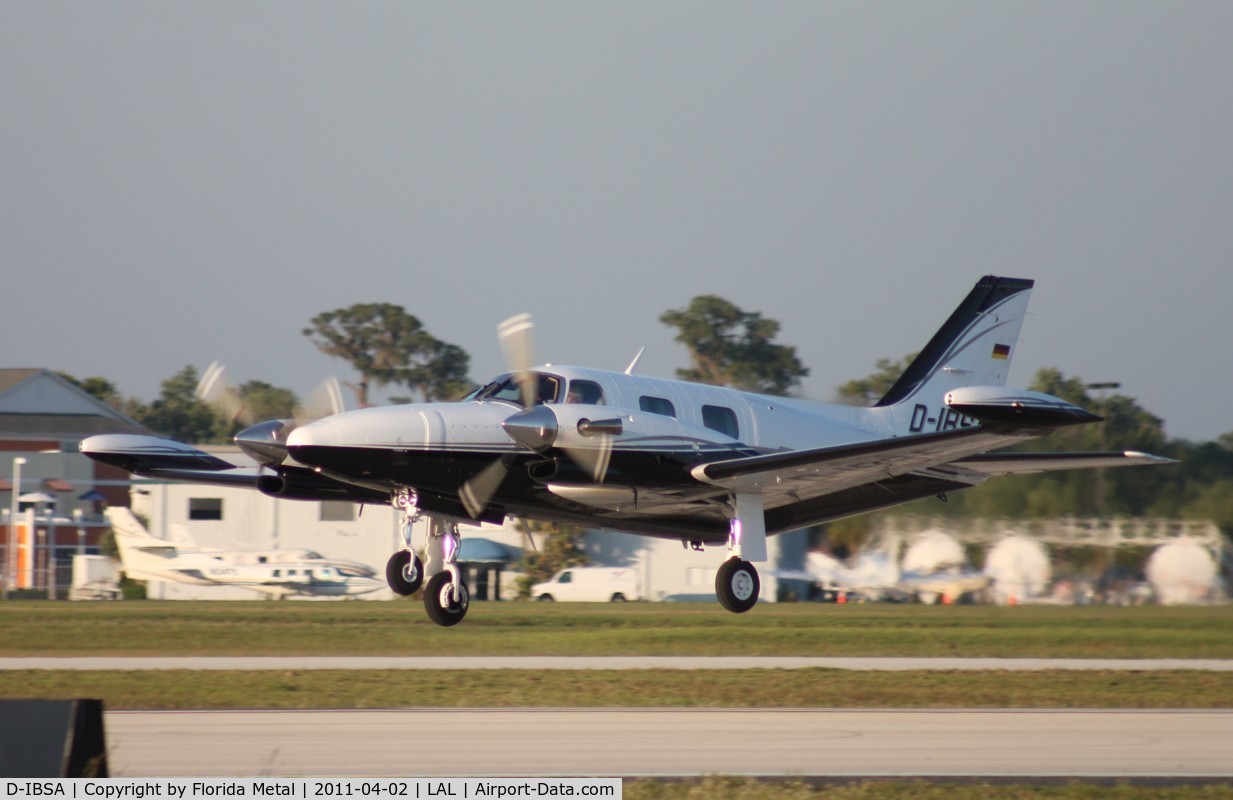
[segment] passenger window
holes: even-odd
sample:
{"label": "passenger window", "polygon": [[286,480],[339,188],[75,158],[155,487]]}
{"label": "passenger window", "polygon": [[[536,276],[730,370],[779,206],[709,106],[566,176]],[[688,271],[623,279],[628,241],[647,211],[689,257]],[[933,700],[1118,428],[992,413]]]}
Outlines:
{"label": "passenger window", "polygon": [[704,426],[734,439],[739,438],[739,430],[737,418],[735,412],[730,408],[705,405],[702,408],[702,418]]}
{"label": "passenger window", "polygon": [[670,400],[663,398],[644,396],[639,397],[639,405],[641,410],[646,412],[675,418],[675,409],[673,404]]}
{"label": "passenger window", "polygon": [[568,583],[572,582],[572,573],[567,571],[562,574],[559,579],[558,583]]}
{"label": "passenger window", "polygon": [[572,380],[569,385],[566,402],[571,403],[598,405],[604,404],[603,390],[598,383],[588,380]]}

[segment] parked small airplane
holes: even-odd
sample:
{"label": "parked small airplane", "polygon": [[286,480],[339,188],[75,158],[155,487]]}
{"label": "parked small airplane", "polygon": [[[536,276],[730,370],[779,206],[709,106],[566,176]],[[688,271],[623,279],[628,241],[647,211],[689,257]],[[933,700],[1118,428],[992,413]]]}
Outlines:
{"label": "parked small airplane", "polygon": [[956,600],[968,594],[981,591],[991,585],[992,579],[986,574],[957,564],[943,565],[928,571],[903,570],[888,551],[876,548],[860,553],[845,561],[824,553],[814,552],[807,554],[803,570],[779,570],[774,573],[778,578],[809,582],[824,590],[858,596],[863,599],[902,602],[914,600],[929,603]]}
{"label": "parked small airplane", "polygon": [[127,576],[139,580],[162,580],[198,585],[234,586],[279,599],[292,595],[337,597],[362,594],[384,588],[385,584],[371,567],[360,563],[326,558],[312,550],[227,551],[198,548],[187,531],[177,525],[172,525],[174,541],[153,537],[128,508],[114,507],[107,509],[106,514],[114,532],[122,566]]}
{"label": "parked small airplane", "polygon": [[[725,545],[727,554],[716,575],[717,598],[728,611],[747,612],[758,600],[760,580],[753,562],[767,561],[766,536],[974,486],[993,476],[1066,469],[1165,463],[1169,460],[1137,452],[1063,453],[992,452],[1074,424],[1096,422],[1101,418],[1054,396],[1004,386],[1034,281],[988,276],[981,279],[881,400],[870,408],[856,408],[634,375],[634,362],[624,373],[549,365],[532,368],[529,316],[514,317],[497,329],[512,368],[458,402],[379,407],[341,413],[305,425],[280,419],[259,423],[237,434],[236,442],[260,466],[244,468],[191,446],[153,437],[119,434],[90,437],[80,447],[90,457],[148,477],[253,487],[278,498],[389,503],[402,511],[403,546],[387,564],[387,581],[400,594],[414,593],[428,573],[424,607],[434,623],[447,626],[462,621],[470,601],[457,564],[460,523],[501,522],[508,516],[573,523],[680,540],[694,547]],[[411,523],[425,514],[431,519],[424,562],[411,544]]]}

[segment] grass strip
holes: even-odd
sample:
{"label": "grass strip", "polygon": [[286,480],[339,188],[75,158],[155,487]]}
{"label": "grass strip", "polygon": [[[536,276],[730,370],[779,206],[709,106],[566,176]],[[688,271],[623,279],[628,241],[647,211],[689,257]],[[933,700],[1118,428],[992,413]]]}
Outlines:
{"label": "grass strip", "polygon": [[476,708],[519,707],[830,708],[1171,708],[1204,709],[1233,707],[1233,673],[1190,671],[941,671],[857,672],[827,669],[774,670],[758,669],[701,673],[685,670],[609,671],[468,670],[459,672],[384,670],[358,671],[308,670],[268,671],[33,671],[0,673],[0,699],[92,697],[103,699],[107,709],[338,708],[441,707]]}
{"label": "grass strip", "polygon": [[727,613],[714,604],[611,604],[474,603],[464,624],[444,630],[430,623],[416,601],[366,602],[216,602],[132,601],[109,603],[11,601],[0,604],[0,656],[133,655],[328,655],[519,656],[523,655],[602,656],[910,656],[1122,658],[1233,658],[1233,605],[1204,607],[1097,607],[766,604],[740,616]]}

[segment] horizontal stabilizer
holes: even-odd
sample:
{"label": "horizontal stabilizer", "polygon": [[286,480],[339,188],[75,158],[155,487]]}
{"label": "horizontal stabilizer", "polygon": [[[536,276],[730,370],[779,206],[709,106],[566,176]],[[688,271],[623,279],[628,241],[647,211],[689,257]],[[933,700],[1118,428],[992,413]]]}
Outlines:
{"label": "horizontal stabilizer", "polygon": [[1044,393],[1021,389],[1014,389],[998,386],[972,386],[955,389],[945,395],[945,404],[951,409],[986,424],[1029,428],[1048,429],[1101,421],[1102,418],[1064,400]]}

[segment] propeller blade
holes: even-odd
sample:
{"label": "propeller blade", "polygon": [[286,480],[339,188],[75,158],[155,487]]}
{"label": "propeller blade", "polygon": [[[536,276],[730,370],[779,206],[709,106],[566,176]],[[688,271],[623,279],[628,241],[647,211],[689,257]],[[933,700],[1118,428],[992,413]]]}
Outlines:
{"label": "propeller blade", "polygon": [[[547,449],[556,435],[556,420],[554,415],[544,407],[535,405],[537,398],[537,383],[531,371],[533,364],[533,337],[534,323],[530,315],[523,313],[505,320],[497,326],[498,339],[502,347],[507,366],[518,382],[525,411],[517,413],[502,425],[516,442],[533,450],[540,451]],[[476,519],[484,511],[506,477],[516,455],[511,453],[501,456],[463,484],[458,491],[466,512]]]}
{"label": "propeller blade", "polygon": [[603,483],[608,470],[612,452],[613,436],[619,436],[623,431],[623,423],[620,417],[608,419],[592,420],[584,418],[579,420],[576,427],[580,435],[586,438],[595,440],[595,447],[569,447],[563,448],[572,460],[589,473],[594,482]]}
{"label": "propeller blade", "polygon": [[530,373],[531,368],[534,364],[533,345],[534,322],[529,314],[523,313],[507,319],[498,325],[498,335],[509,370],[516,374],[520,385],[524,407],[531,408],[536,402],[536,385]]}
{"label": "propeller blade", "polygon": [[253,422],[240,393],[227,379],[224,366],[217,360],[211,363],[204,372],[195,390],[195,396],[200,400],[210,405],[221,415],[230,420],[249,425]]}
{"label": "propeller blade", "polygon": [[484,468],[460,487],[459,496],[466,511],[474,518],[478,519],[480,515],[487,507],[506,477],[513,460],[513,455],[504,455]]}
{"label": "propeller blade", "polygon": [[296,409],[294,416],[297,424],[303,424],[337,414],[345,410],[341,387],[337,379],[331,376],[313,389]]}
{"label": "propeller blade", "polygon": [[603,483],[607,473],[612,453],[612,436],[605,434],[597,434],[597,447],[571,447],[563,448],[568,456],[580,467],[587,472],[595,483]]}

